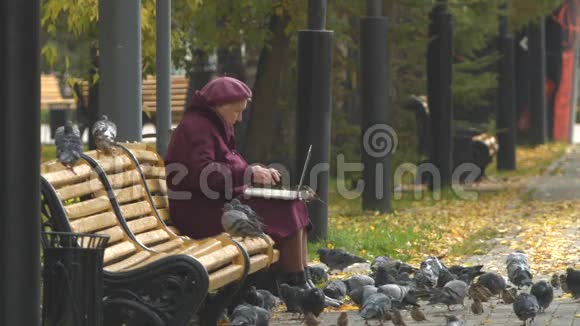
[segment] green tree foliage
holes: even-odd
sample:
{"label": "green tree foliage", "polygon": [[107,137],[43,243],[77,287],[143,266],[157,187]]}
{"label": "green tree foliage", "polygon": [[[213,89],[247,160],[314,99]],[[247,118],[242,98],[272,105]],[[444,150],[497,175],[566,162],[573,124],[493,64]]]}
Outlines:
{"label": "green tree foliage", "polygon": [[[292,157],[293,150],[296,73],[296,36],[298,30],[306,27],[307,0],[172,0],[172,57],[174,66],[190,71],[196,67],[197,53],[212,54],[217,49],[238,48],[242,46],[245,51],[244,61],[249,68],[256,68],[256,97],[251,129],[262,128],[261,133],[248,134],[249,140],[256,149],[252,153],[252,159],[263,161]],[[400,109],[402,103],[411,94],[426,94],[426,52],[428,41],[429,14],[436,0],[384,0],[384,13],[389,19],[389,49],[391,86],[388,90],[395,110],[393,125],[399,131],[400,149],[397,160],[411,160],[415,146],[414,118],[411,114]],[[498,32],[501,0],[449,0],[449,10],[454,16],[454,100],[462,110],[484,104],[497,86],[497,76],[492,66],[498,58],[495,42]],[[333,154],[345,153],[350,162],[359,158],[360,129],[358,44],[359,40],[359,17],[365,16],[365,0],[328,0],[327,29],[334,31],[333,77]],[[46,60],[52,63],[62,61],[61,43],[53,41],[66,34],[69,40],[97,41],[98,0],[42,0],[42,27],[51,36],[44,45],[43,53]],[[563,0],[507,0],[512,32],[522,28],[538,17],[549,15]],[[155,0],[142,0],[143,74],[154,73],[155,64]],[[88,67],[78,70],[88,72]]]}

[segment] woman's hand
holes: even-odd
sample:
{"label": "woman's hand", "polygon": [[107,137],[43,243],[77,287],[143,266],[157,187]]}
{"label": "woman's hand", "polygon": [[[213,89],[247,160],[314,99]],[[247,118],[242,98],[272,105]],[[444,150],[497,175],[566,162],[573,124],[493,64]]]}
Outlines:
{"label": "woman's hand", "polygon": [[268,169],[263,167],[259,165],[251,166],[253,178],[253,182],[258,184],[269,185],[274,185],[280,181],[281,175],[277,170],[272,168]]}

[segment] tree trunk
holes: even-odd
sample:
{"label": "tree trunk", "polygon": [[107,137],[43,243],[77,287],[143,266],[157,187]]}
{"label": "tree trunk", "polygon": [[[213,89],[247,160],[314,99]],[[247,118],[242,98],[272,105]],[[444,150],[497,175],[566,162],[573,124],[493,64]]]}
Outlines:
{"label": "tree trunk", "polygon": [[289,21],[289,16],[285,13],[281,16],[273,14],[270,19],[269,30],[272,38],[264,46],[260,55],[256,77],[253,89],[254,96],[248,126],[243,152],[250,162],[267,162],[272,159],[272,154],[275,150],[275,146],[279,145],[279,127],[276,122],[280,113],[279,102],[284,91],[282,78],[290,67],[290,36],[284,33]]}

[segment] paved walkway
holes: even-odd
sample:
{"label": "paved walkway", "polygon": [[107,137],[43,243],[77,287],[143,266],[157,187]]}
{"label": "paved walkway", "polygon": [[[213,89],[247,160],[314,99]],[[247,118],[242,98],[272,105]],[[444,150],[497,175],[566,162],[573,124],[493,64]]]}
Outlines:
{"label": "paved walkway", "polygon": [[[570,148],[562,158],[552,164],[545,175],[531,180],[525,190],[529,192],[531,199],[541,201],[580,200],[580,146],[575,146]],[[484,315],[473,315],[469,308],[471,304],[471,300],[466,300],[466,308],[458,306],[451,313],[466,321],[466,325],[522,325],[513,312],[512,305],[506,305],[493,300],[489,303],[484,303]],[[573,300],[567,296],[563,296],[561,291],[557,289],[555,300],[545,313],[539,315],[533,325],[568,326],[580,326],[580,302]],[[485,264],[484,270],[499,272],[505,275],[505,257],[513,250],[504,243],[517,241],[518,234],[506,234],[500,239],[493,239],[494,247],[485,255],[466,257],[464,263]],[[449,313],[445,306],[429,306],[425,305],[421,308],[427,316],[428,322],[419,323],[412,320],[408,312],[404,312],[403,316],[407,325],[445,325],[445,315]],[[302,325],[301,321],[296,319],[295,314],[283,313],[275,313],[270,325]],[[580,244],[580,228],[572,226],[563,230],[561,236]],[[322,325],[335,325],[340,312],[326,311],[321,316]],[[349,311],[349,325],[364,325],[365,323],[358,315],[358,311]],[[535,275],[533,279],[538,280],[542,279],[549,280],[550,276]],[[370,323],[379,325],[377,321]],[[393,325],[390,321],[385,325]],[[579,262],[580,256],[574,261]]]}

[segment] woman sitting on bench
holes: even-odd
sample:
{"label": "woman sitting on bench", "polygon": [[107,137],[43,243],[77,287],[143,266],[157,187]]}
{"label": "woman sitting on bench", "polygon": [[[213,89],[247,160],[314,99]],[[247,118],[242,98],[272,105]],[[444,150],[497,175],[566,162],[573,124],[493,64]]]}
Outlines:
{"label": "woman sitting on bench", "polygon": [[243,189],[251,183],[273,185],[280,182],[280,173],[274,169],[270,169],[257,165],[249,165],[236,150],[236,141],[234,135],[234,124],[242,120],[243,112],[252,93],[248,86],[236,79],[229,77],[221,77],[211,81],[194,95],[178,126],[173,133],[165,160],[171,219],[180,231],[193,238],[203,238],[213,236],[224,231],[221,222],[224,204],[233,198],[237,198],[255,210],[265,225],[265,232],[273,238],[280,253],[278,283],[287,283],[295,286],[308,287],[305,269],[308,260],[307,249],[307,228],[310,222],[304,201],[279,200],[255,198],[247,199],[242,198]]}

